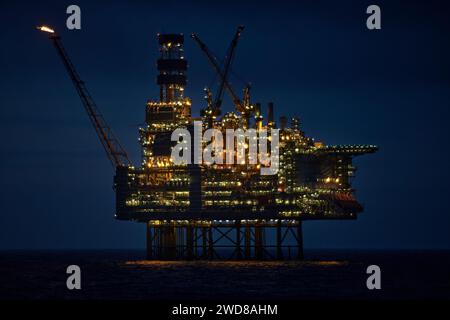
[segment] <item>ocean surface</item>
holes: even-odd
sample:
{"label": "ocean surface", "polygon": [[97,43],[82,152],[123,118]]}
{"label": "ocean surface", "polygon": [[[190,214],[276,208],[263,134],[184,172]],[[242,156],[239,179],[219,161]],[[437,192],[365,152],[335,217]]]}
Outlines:
{"label": "ocean surface", "polygon": [[[178,262],[144,261],[144,251],[128,250],[98,250],[94,251],[0,251],[0,299],[139,299],[188,299],[192,300],[219,299],[274,299],[281,300],[306,299],[450,299],[450,251],[361,251],[339,250],[305,250],[306,261],[267,262],[247,261],[204,261]],[[81,290],[67,290],[66,285],[66,267],[74,264],[81,267]],[[381,268],[381,290],[368,290],[366,286],[366,268],[373,263]]]}

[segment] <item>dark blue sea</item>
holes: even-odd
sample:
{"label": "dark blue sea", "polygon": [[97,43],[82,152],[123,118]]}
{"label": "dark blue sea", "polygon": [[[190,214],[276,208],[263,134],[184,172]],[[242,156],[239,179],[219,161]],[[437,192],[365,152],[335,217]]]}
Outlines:
{"label": "dark blue sea", "polygon": [[[94,251],[0,251],[0,299],[159,299],[199,299],[275,299],[279,300],[310,299],[450,299],[450,251],[361,251],[339,250],[305,250],[306,261],[267,262],[247,261],[204,261],[178,262],[144,261],[144,251],[128,250],[98,250]],[[66,267],[74,264],[81,267],[81,290],[67,290],[66,285]],[[378,265],[381,269],[381,290],[368,290],[366,286],[366,267],[373,264]]]}

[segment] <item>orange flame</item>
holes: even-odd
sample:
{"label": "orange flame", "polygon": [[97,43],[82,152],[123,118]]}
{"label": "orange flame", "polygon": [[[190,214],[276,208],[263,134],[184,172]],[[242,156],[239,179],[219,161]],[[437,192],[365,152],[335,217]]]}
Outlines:
{"label": "orange flame", "polygon": [[41,31],[51,33],[55,33],[55,31],[49,27],[48,27],[44,25],[42,26],[38,26],[37,29]]}

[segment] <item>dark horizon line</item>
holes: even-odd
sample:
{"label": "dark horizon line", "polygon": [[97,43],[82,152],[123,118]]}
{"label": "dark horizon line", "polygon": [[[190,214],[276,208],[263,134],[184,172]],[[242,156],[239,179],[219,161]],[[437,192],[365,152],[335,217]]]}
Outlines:
{"label": "dark horizon line", "polygon": [[[356,251],[381,251],[385,252],[408,251],[430,251],[428,252],[437,251],[450,251],[450,248],[366,248],[358,247],[336,248],[327,248],[317,247],[315,248],[305,248],[305,251],[323,251],[327,250],[332,251],[343,251],[347,250]],[[86,251],[98,251],[102,250],[109,251],[124,251],[128,250],[133,251],[143,251],[145,254],[145,247],[140,248],[46,248],[32,249],[28,248],[12,249],[0,249],[0,253],[9,252],[13,252],[26,251],[28,252],[33,251],[37,252],[41,251],[50,251],[54,252],[63,251],[73,251],[71,252],[79,251],[77,252]]]}

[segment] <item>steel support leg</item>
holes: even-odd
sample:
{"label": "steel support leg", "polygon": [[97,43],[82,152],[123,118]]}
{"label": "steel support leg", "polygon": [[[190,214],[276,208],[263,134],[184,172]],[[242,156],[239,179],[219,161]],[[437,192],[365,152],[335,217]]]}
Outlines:
{"label": "steel support leg", "polygon": [[304,259],[303,242],[303,236],[302,225],[302,221],[300,220],[298,221],[297,232],[297,242],[298,250],[297,259],[302,260]]}
{"label": "steel support leg", "polygon": [[208,257],[209,259],[213,259],[214,257],[214,248],[213,231],[213,227],[211,224],[208,229]]}
{"label": "steel support leg", "polygon": [[276,232],[276,255],[279,260],[283,259],[282,242],[282,233],[281,220],[279,220],[277,221]]}
{"label": "steel support leg", "polygon": [[193,235],[193,227],[190,225],[188,225],[186,231],[186,256],[189,260],[193,259]]}
{"label": "steel support leg", "polygon": [[206,258],[207,256],[207,231],[206,227],[203,226],[201,229],[202,233],[202,258]]}
{"label": "steel support leg", "polygon": [[240,220],[237,220],[236,223],[236,259],[242,259],[241,241],[241,232],[240,230],[241,224]]}
{"label": "steel support leg", "polygon": [[146,256],[147,260],[149,260],[153,258],[153,252],[152,233],[152,226],[149,221],[148,223],[147,221],[146,228]]}
{"label": "steel support leg", "polygon": [[245,227],[244,242],[245,247],[244,254],[245,259],[250,259],[251,255],[250,249],[251,247],[251,233],[250,226],[246,225]]}
{"label": "steel support leg", "polygon": [[255,258],[258,260],[262,260],[263,258],[263,242],[262,235],[263,229],[262,231],[262,226],[258,224],[256,224],[254,229],[255,231]]}

